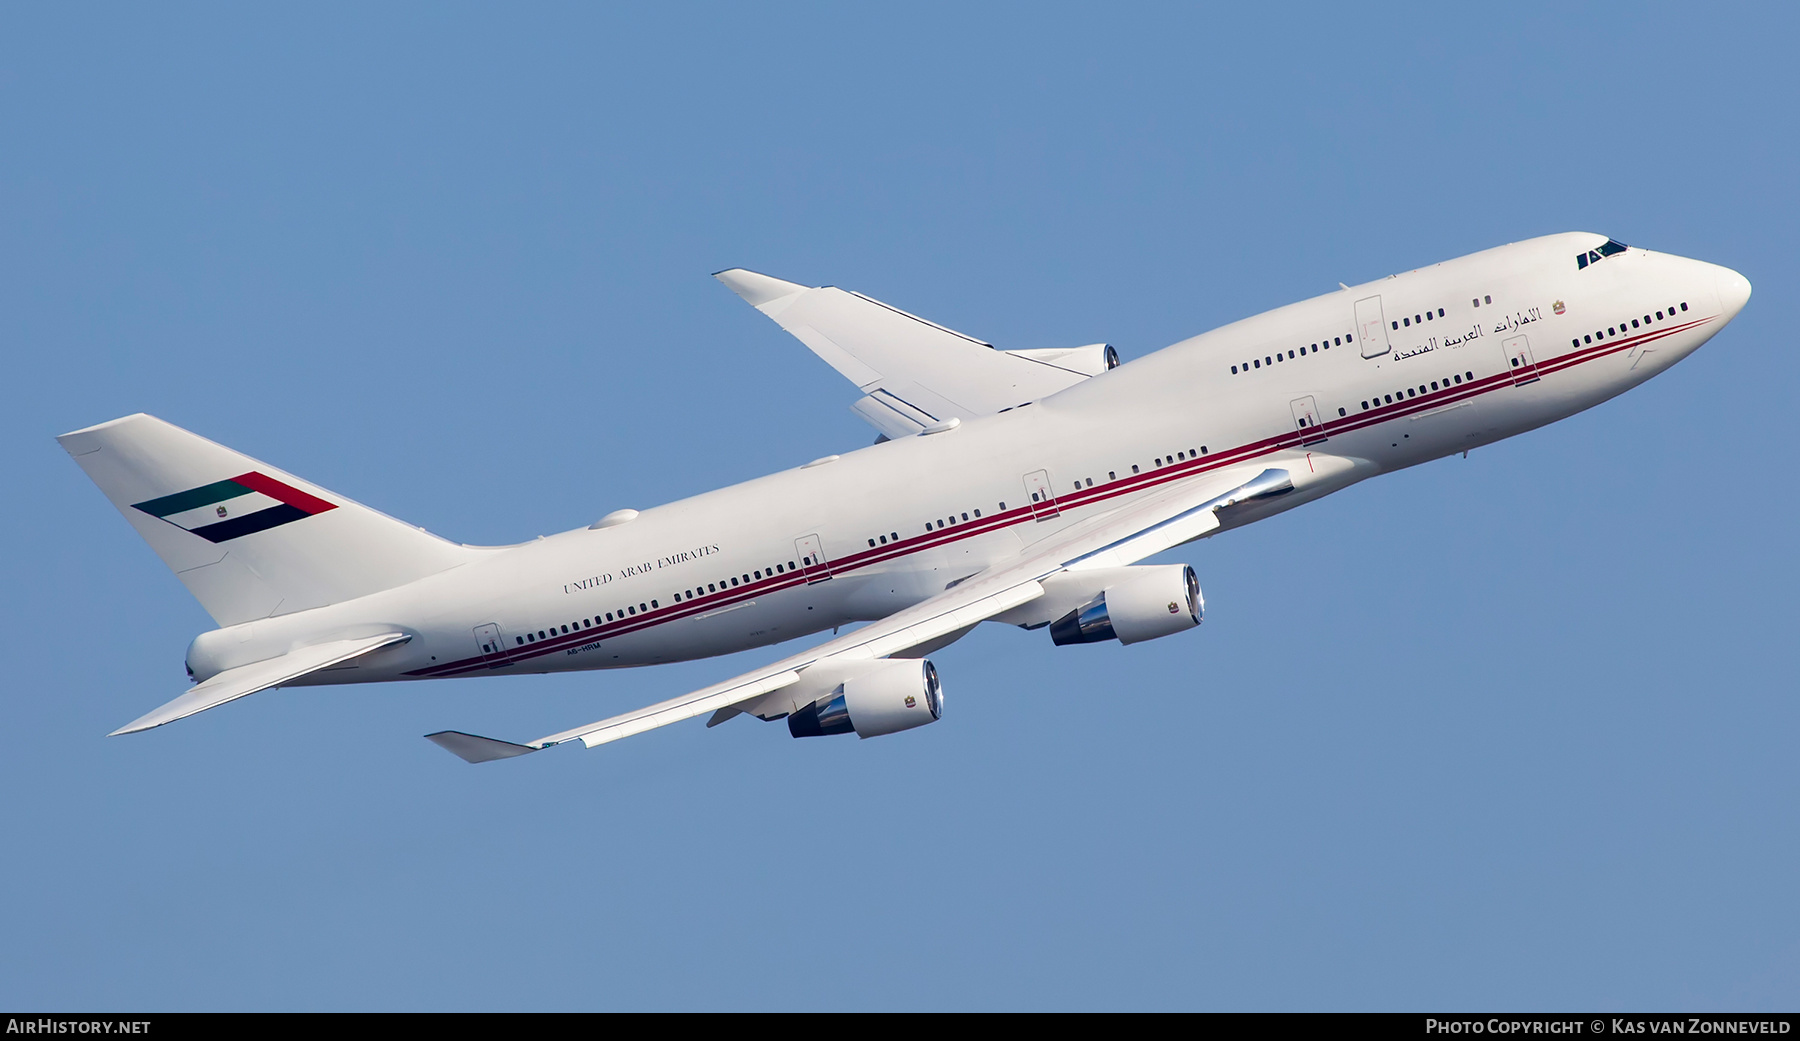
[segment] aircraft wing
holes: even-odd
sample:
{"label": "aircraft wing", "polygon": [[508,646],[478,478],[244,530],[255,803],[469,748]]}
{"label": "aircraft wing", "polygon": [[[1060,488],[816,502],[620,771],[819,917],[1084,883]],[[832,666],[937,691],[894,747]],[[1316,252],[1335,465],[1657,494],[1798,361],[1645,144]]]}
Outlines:
{"label": "aircraft wing", "polygon": [[939,423],[986,415],[1045,397],[1117,365],[1117,354],[1106,344],[1064,349],[1002,351],[985,342],[946,328],[860,294],[831,287],[809,287],[743,269],[729,269],[714,276],[786,330],[865,393],[851,408],[889,439],[907,436]]}
{"label": "aircraft wing", "polygon": [[290,682],[303,676],[344,662],[383,647],[409,640],[411,635],[401,632],[390,632],[368,637],[334,641],[302,647],[271,659],[226,670],[189,689],[186,693],[108,735],[113,736],[145,730],[174,721],[253,693]]}
{"label": "aircraft wing", "polygon": [[577,739],[590,748],[695,716],[729,708],[799,681],[802,670],[826,660],[885,658],[971,626],[1044,595],[1041,580],[1060,571],[1122,566],[1210,533],[1220,526],[1219,512],[1243,503],[1289,493],[1295,487],[1287,470],[1258,463],[1199,475],[1059,530],[1026,547],[1018,557],[987,568],[924,601],[847,634],[738,677],[645,708],[520,744],[448,730],[426,737],[471,763],[513,757]]}

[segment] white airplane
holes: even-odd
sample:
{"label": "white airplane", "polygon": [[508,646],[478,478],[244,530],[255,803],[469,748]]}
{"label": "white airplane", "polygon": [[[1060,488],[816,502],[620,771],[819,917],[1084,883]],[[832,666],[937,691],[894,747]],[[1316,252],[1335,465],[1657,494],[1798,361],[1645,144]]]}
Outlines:
{"label": "white airplane", "polygon": [[1123,366],[1110,346],[1004,351],[851,291],[808,287],[737,268],[715,276],[858,386],[864,395],[851,407],[881,433],[874,446],[641,512],[618,509],[588,527],[503,548],[457,545],[148,415],[137,414],[60,436],[60,443],[218,622],[186,652],[193,688],[114,733],[146,730],[272,687],[632,667],[725,654],[860,622],[871,623],[753,671],[655,705],[520,744],[448,730],[427,737],[471,763],[516,756],[578,739],[589,748],[702,714],[784,719],[794,737],[853,732],[866,739],[938,720],[943,694],[929,655],[987,620],[1048,630],[1054,644],[1155,639],[1200,625],[1203,601],[1192,567],[1136,563],[1172,547],[1261,519],[1370,478],[1521,433],[1592,407],[1663,371],[1713,337],[1749,300],[1751,284],[1728,268],[1630,247],[1596,234],[1568,233],[1511,244],[1289,305],[1183,341]]}

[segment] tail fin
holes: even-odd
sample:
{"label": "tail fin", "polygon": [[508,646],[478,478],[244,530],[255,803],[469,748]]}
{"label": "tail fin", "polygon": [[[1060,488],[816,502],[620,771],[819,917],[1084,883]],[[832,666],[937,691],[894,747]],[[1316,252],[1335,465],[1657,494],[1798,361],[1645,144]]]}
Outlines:
{"label": "tail fin", "polygon": [[221,626],[339,602],[407,583],[465,562],[481,551],[451,543],[147,414],[137,414],[59,436],[63,447]]}

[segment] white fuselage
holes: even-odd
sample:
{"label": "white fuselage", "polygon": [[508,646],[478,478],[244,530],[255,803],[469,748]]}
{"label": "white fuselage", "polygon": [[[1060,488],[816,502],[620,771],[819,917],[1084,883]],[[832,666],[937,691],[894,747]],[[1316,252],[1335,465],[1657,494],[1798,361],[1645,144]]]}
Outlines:
{"label": "white fuselage", "polygon": [[1713,336],[1743,305],[1749,285],[1728,268],[1632,248],[1578,268],[1576,256],[1599,247],[1604,237],[1575,232],[1504,246],[1276,309],[1178,343],[1038,401],[936,433],[896,440],[643,511],[628,521],[489,550],[473,563],[371,596],[204,633],[188,651],[197,679],[328,636],[404,630],[414,639],[301,681],[332,683],[628,667],[726,654],[882,616],[930,597],[1065,525],[1186,476],[1266,457],[1305,469],[1309,457],[1334,457],[1334,475],[1232,522],[1259,519],[1364,479],[1508,437],[1589,408],[1665,370]]}

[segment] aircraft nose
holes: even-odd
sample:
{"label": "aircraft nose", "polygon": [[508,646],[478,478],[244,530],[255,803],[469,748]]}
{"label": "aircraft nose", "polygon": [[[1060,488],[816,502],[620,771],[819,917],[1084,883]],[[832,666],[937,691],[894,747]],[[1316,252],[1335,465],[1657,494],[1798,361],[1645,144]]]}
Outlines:
{"label": "aircraft nose", "polygon": [[1735,270],[1721,267],[1717,269],[1715,277],[1718,296],[1727,321],[1735,317],[1745,305],[1751,295],[1752,287],[1746,278]]}

